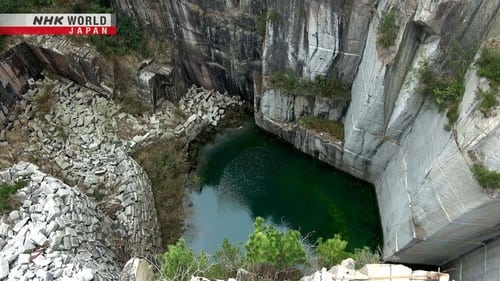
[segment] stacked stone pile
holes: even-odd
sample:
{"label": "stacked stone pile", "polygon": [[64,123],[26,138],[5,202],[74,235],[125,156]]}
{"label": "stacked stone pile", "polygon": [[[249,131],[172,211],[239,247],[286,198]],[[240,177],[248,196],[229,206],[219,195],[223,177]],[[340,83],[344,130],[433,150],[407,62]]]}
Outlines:
{"label": "stacked stone pile", "polygon": [[[153,202],[150,182],[143,170],[130,156],[133,140],[126,140],[119,136],[118,131],[127,129],[117,122],[119,107],[110,100],[93,91],[68,82],[49,87],[53,82],[46,78],[38,88],[51,89],[51,94],[56,101],[51,112],[33,119],[29,124],[31,145],[25,150],[40,159],[53,160],[60,176],[67,182],[78,185],[83,192],[98,199],[109,199],[104,202],[103,209],[113,210],[114,223],[118,226],[116,231],[126,243],[130,252],[135,255],[146,255],[159,245],[158,228],[155,206],[149,202]],[[137,132],[148,130],[148,128],[155,127],[149,135],[158,135],[163,129],[158,123],[156,127],[144,122],[145,117],[137,119],[126,113],[123,119],[135,121]],[[168,114],[156,113],[157,120],[167,120]]]}
{"label": "stacked stone pile", "polygon": [[77,189],[68,186],[59,180],[40,172],[35,165],[25,162],[21,162],[11,168],[0,172],[0,182],[12,183],[21,180],[25,181],[29,184],[17,192],[20,202],[19,208],[2,217],[0,224],[0,279],[13,280],[41,280],[45,281],[56,280],[79,280],[83,281],[98,280],[116,280],[119,272],[117,257],[114,250],[118,241],[112,227],[113,223],[110,218],[97,210],[94,202]]}
{"label": "stacked stone pile", "polygon": [[179,104],[179,109],[188,117],[186,121],[175,128],[175,134],[180,135],[185,128],[190,128],[194,122],[204,125],[209,124],[215,126],[217,125],[221,118],[225,116],[226,107],[233,105],[244,105],[239,96],[228,96],[227,93],[222,94],[216,91],[212,91],[192,86],[181,100]]}
{"label": "stacked stone pile", "polygon": [[[121,111],[120,105],[94,91],[65,80],[52,80],[46,77],[42,80],[29,79],[29,89],[23,97],[24,104],[18,106],[23,109],[9,127],[14,130],[21,127],[28,132],[28,140],[17,152],[43,166],[45,170],[76,187],[70,188],[62,182],[42,174],[35,166],[25,163],[17,165],[1,175],[8,175],[2,181],[12,182],[23,173],[29,177],[30,185],[19,192],[23,208],[10,214],[10,220],[4,220],[0,230],[3,239],[0,264],[0,271],[13,277],[31,276],[45,280],[70,277],[76,280],[116,280],[116,268],[124,259],[115,255],[147,256],[155,253],[160,242],[157,218],[150,181],[143,170],[130,155],[138,148],[160,139],[195,136],[205,125],[215,125],[224,115],[227,106],[242,104],[239,99],[199,88],[192,88],[180,102],[181,113],[171,103],[153,113],[146,112],[138,117]],[[4,146],[9,152],[15,150],[16,144],[6,141]],[[41,110],[41,95],[48,104],[48,109]],[[43,254],[42,258],[31,258],[25,254],[36,255],[40,250]],[[37,267],[29,267],[25,259],[32,260]],[[96,206],[87,196],[91,196],[99,202]],[[100,253],[106,246],[114,251]],[[95,232],[95,236],[88,236],[85,232]],[[24,248],[26,241],[31,241],[28,248]],[[43,259],[39,267],[36,262]],[[65,190],[70,190],[69,196]]]}

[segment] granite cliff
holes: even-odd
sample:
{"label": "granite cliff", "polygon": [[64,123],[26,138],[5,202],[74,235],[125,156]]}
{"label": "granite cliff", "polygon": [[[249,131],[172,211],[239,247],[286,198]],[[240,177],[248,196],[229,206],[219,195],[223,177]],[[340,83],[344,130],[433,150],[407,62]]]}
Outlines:
{"label": "granite cliff", "polygon": [[[292,143],[295,147],[353,175],[375,183],[384,233],[384,252],[386,260],[443,265],[495,239],[500,233],[497,226],[500,208],[496,193],[486,192],[479,185],[470,168],[475,161],[494,171],[500,171],[499,126],[498,105],[488,117],[478,110],[478,89],[488,89],[488,82],[478,76],[476,66],[469,62],[464,80],[465,92],[458,109],[458,120],[445,131],[448,122],[445,112],[438,110],[432,100],[419,91],[422,85],[418,74],[423,64],[432,66],[440,76],[446,74],[446,64],[457,55],[449,51],[456,41],[464,51],[474,49],[485,40],[499,35],[500,21],[499,15],[500,1],[431,1],[427,0],[395,1],[376,0],[344,1],[311,0],[305,1],[159,1],[154,4],[147,2],[135,6],[125,0],[116,2],[119,8],[138,19],[154,32],[170,36],[181,50],[191,53],[177,62],[193,81],[210,87],[223,88],[235,94],[254,95],[255,117],[258,125]],[[272,74],[290,70],[300,78],[312,79],[323,76],[337,80],[350,87],[350,103],[333,98],[287,93],[270,82]],[[298,121],[303,115],[343,122],[344,138],[334,139],[299,125]],[[393,11],[398,28],[394,44],[385,48],[377,45],[378,29],[384,14]],[[262,18],[266,19],[265,32],[261,44],[257,26]],[[500,257],[488,258],[488,267]],[[263,67],[255,66],[260,58]]]}
{"label": "granite cliff", "polygon": [[[265,1],[235,0],[176,0],[144,1],[116,0],[113,5],[122,12],[133,17],[154,36],[175,42],[175,62],[172,69],[163,69],[159,66],[144,69],[138,77],[138,95],[154,104],[157,95],[179,99],[179,90],[191,83],[241,96],[254,102],[256,124],[294,145],[298,149],[351,174],[375,184],[384,234],[384,258],[389,261],[440,265],[454,269],[451,276],[457,280],[493,279],[498,275],[500,206],[497,192],[481,188],[471,169],[473,163],[480,163],[489,170],[500,172],[500,117],[498,103],[488,115],[479,110],[479,92],[491,88],[491,83],[477,74],[477,66],[471,61],[461,60],[464,54],[451,52],[455,43],[463,50],[474,50],[476,60],[485,45],[496,46],[500,32],[500,0],[454,1],[409,0],[405,1],[373,0],[346,1],[336,0],[269,0]],[[13,62],[0,65],[11,81],[11,88],[0,87],[2,96],[7,98],[19,93],[28,78],[39,74],[43,68],[54,68],[58,74],[106,95],[115,81],[114,68],[89,56],[75,62],[37,44],[18,48]],[[440,110],[429,96],[422,94],[421,68],[425,65],[435,70],[436,78],[450,71],[450,61],[458,58],[464,65],[463,85],[464,92],[456,111],[456,120],[450,124],[446,115],[451,109]],[[290,93],[272,82],[272,75],[291,72],[299,79],[314,79],[326,77],[350,89],[348,98],[315,95],[310,93]],[[312,117],[343,123],[344,133],[340,139],[300,125],[299,120],[304,117]],[[378,43],[380,25],[387,13],[393,13],[397,28],[394,40],[385,47]],[[8,68],[13,65],[35,66],[31,68]],[[166,80],[169,88],[161,87]]]}

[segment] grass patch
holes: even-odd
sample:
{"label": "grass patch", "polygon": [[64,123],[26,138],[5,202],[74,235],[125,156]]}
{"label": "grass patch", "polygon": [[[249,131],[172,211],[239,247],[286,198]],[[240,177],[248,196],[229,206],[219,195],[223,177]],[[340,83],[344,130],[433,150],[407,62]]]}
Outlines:
{"label": "grass patch", "polygon": [[122,95],[124,96],[119,96],[114,99],[117,103],[121,105],[121,111],[127,113],[134,115],[140,115],[150,110],[152,108],[151,107],[138,98],[134,96],[130,95]]}
{"label": "grass patch", "polygon": [[487,78],[490,82],[492,87],[496,88],[500,86],[500,49],[494,48],[484,48],[482,52],[480,57],[477,62],[478,67],[478,75]]}
{"label": "grass patch", "polygon": [[350,101],[350,90],[349,85],[346,84],[337,79],[329,78],[325,76],[316,76],[314,80],[311,80],[298,77],[292,69],[284,72],[275,72],[270,75],[268,79],[272,87],[282,89],[286,93],[292,95],[306,95],[323,96],[342,101]]}
{"label": "grass patch", "polygon": [[377,31],[377,44],[382,47],[387,48],[393,46],[397,37],[398,32],[400,27],[396,24],[396,12],[393,10],[391,10],[386,12],[382,12],[382,14],[379,25]]}
{"label": "grass patch", "polygon": [[18,202],[17,198],[13,197],[16,192],[16,191],[26,186],[28,182],[22,181],[18,181],[13,184],[3,183],[0,184],[0,211],[3,212],[9,211],[14,209],[18,203]]}
{"label": "grass patch", "polygon": [[299,124],[305,128],[321,132],[324,132],[339,140],[344,141],[344,127],[342,122],[329,120],[314,117],[304,116],[299,119]]}
{"label": "grass patch", "polygon": [[164,140],[152,144],[138,150],[133,156],[146,172],[151,181],[159,223],[162,240],[164,246],[174,244],[182,236],[185,216],[184,204],[186,195],[184,186],[187,180],[189,166],[185,160],[185,155],[182,141],[174,140]]}
{"label": "grass patch", "polygon": [[491,188],[496,189],[500,188],[500,173],[493,171],[488,170],[487,168],[480,164],[474,164],[472,168],[472,171],[474,175],[479,183],[483,188]]}

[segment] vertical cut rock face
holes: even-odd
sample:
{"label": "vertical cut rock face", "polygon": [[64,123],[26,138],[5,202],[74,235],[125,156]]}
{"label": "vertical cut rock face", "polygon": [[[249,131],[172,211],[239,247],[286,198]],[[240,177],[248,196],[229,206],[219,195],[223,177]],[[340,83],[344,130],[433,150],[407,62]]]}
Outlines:
{"label": "vertical cut rock face", "polygon": [[125,13],[137,19],[154,34],[163,38],[172,38],[175,42],[177,47],[176,62],[182,69],[185,75],[181,78],[210,89],[215,89],[241,95],[250,100],[253,96],[253,73],[260,65],[260,36],[256,32],[257,19],[263,8],[263,1],[245,0],[196,0],[182,1],[178,0],[168,1],[146,1],[118,0],[114,3]]}
{"label": "vertical cut rock face", "polygon": [[[448,121],[444,112],[439,112],[433,102],[419,94],[419,68],[425,62],[437,67],[452,56],[444,50],[451,41],[457,40],[466,48],[487,38],[490,29],[494,29],[499,16],[500,1],[430,1],[420,0],[397,4],[389,1],[358,1],[354,4],[344,4],[333,1],[277,1],[270,4],[282,17],[275,21],[268,21],[263,53],[263,79],[255,98],[256,120],[259,125],[287,140],[301,150],[350,173],[374,183],[376,187],[384,235],[384,253],[387,260],[415,263],[443,264],[479,246],[482,241],[494,238],[500,233],[498,228],[500,204],[481,188],[470,170],[473,160],[478,160],[491,170],[500,171],[498,136],[500,129],[500,116],[493,114],[486,118],[477,108],[478,102],[476,95],[480,85],[475,68],[471,66],[464,82],[466,89],[456,125],[449,132],[443,129]],[[290,68],[307,79],[319,74],[335,75],[352,84],[350,105],[346,113],[339,116],[315,114],[315,102],[303,102],[319,97],[290,96],[280,89],[276,89],[268,82],[267,75]],[[310,115],[344,122],[345,138],[336,142],[298,126],[295,121],[302,115]],[[399,28],[394,46],[387,48],[377,46],[377,31],[382,13],[392,9],[396,11]],[[329,56],[322,44],[328,45],[333,55]],[[336,107],[332,102],[329,111]],[[347,20],[361,18],[365,21]]]}
{"label": "vertical cut rock face", "polygon": [[[467,48],[492,36],[498,35],[500,0],[458,1],[438,0],[387,1],[383,0],[337,1],[316,0],[238,1],[164,1],[136,3],[128,0],[116,0],[117,6],[157,34],[174,38],[178,48],[178,63],[191,81],[209,88],[223,89],[250,97],[254,90],[256,124],[291,143],[299,149],[349,173],[374,183],[376,187],[384,235],[384,253],[388,260],[415,263],[443,264],[479,246],[481,242],[497,237],[500,206],[480,186],[470,170],[473,160],[481,162],[490,170],[500,171],[498,138],[500,115],[492,113],[488,118],[479,111],[476,93],[481,83],[472,65],[466,75],[464,99],[459,108],[459,118],[450,132],[443,129],[448,121],[444,112],[439,112],[431,101],[419,93],[420,86],[418,71],[424,62],[440,70],[443,64],[454,56],[445,49],[454,39]],[[350,105],[333,98],[296,94],[292,96],[281,89],[273,88],[268,75],[282,71],[292,71],[300,77],[311,79],[321,75],[339,79],[352,88]],[[344,122],[345,138],[336,140],[298,126],[297,121],[303,115]],[[383,13],[391,10],[395,11],[398,30],[394,45],[387,48],[377,46],[377,32]],[[258,32],[259,18],[267,20],[262,45]],[[256,65],[262,58],[262,67]]]}
{"label": "vertical cut rock face", "polygon": [[[301,150],[356,176],[375,183],[384,234],[384,252],[388,260],[412,263],[444,264],[498,236],[499,206],[491,194],[484,192],[470,171],[473,161],[479,161],[491,170],[500,171],[500,115],[497,107],[492,115],[484,116],[478,109],[477,91],[487,83],[477,76],[473,65],[465,78],[465,93],[459,109],[459,119],[450,131],[443,130],[448,119],[430,100],[418,93],[420,87],[418,70],[425,61],[438,69],[453,56],[445,49],[454,38],[467,48],[491,36],[498,35],[500,0],[452,1],[411,0],[407,1],[363,0],[357,1],[295,0],[258,1],[240,0],[176,0],[144,1],[118,0],[114,3],[124,12],[134,17],[156,36],[173,39],[177,46],[177,65],[184,74],[184,79],[206,87],[243,95],[250,99],[255,90],[255,114],[257,124],[281,137]],[[338,79],[351,86],[351,100],[349,106],[332,98],[300,95],[289,96],[281,89],[274,89],[268,81],[269,74],[289,70],[301,77],[309,79],[322,75]],[[311,116],[344,122],[345,138],[336,141],[296,125],[301,116]],[[388,48],[377,46],[377,32],[383,12],[395,10],[398,30],[394,45]],[[258,34],[259,18],[266,19],[265,36]],[[8,98],[13,89],[0,87],[2,96]],[[2,67],[3,72],[13,72]]]}

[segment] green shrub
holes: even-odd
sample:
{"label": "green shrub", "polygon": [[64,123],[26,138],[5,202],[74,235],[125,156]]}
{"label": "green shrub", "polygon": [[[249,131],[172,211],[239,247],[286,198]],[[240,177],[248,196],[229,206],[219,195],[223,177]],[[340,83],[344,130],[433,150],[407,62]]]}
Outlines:
{"label": "green shrub", "polygon": [[382,12],[382,16],[377,31],[378,31],[377,44],[385,48],[387,48],[394,45],[400,27],[396,23],[396,14],[394,10],[390,10],[392,11]]}
{"label": "green shrub", "polygon": [[[184,239],[179,239],[177,243],[168,247],[168,251],[157,257],[160,263],[159,269],[161,277],[167,280],[186,280],[192,275],[204,276],[212,279],[226,279],[236,276],[238,269],[242,268],[249,272],[250,279],[244,280],[299,280],[303,270],[309,270],[306,255],[306,251],[299,232],[294,230],[280,231],[271,225],[266,225],[263,218],[257,217],[254,223],[254,230],[250,235],[245,245],[247,255],[243,255],[241,248],[224,239],[220,249],[215,252],[212,265],[209,261],[208,256],[203,252],[197,255],[187,248]],[[321,267],[330,267],[338,264],[343,260],[350,257],[356,259],[358,268],[367,264],[380,262],[380,256],[377,252],[373,252],[367,247],[356,249],[351,253],[346,250],[348,242],[343,240],[340,235],[336,235],[325,241],[321,238],[317,240],[317,246],[315,250],[310,252],[310,257],[318,261]],[[312,268],[313,271],[320,268]]]}
{"label": "green shrub", "polygon": [[117,18],[117,35],[111,36],[89,36],[90,43],[94,45],[99,52],[109,57],[120,56],[132,53],[136,53],[144,57],[148,56],[149,52],[145,44],[145,40],[143,40],[143,34],[142,29],[135,24],[132,18],[125,16],[121,16]]}
{"label": "green shrub", "polygon": [[478,75],[487,78],[491,83],[493,87],[500,86],[500,49],[492,48],[484,48],[479,59],[478,58],[477,65],[479,66],[478,71]]}
{"label": "green shrub", "polygon": [[257,18],[256,29],[257,34],[258,34],[263,37],[265,36],[266,28],[267,13],[266,11],[262,11]]}
{"label": "green shrub", "polygon": [[343,240],[339,234],[337,234],[333,237],[323,242],[323,239],[321,238],[318,239],[317,244],[316,253],[319,259],[321,266],[329,268],[340,263],[343,260],[347,258],[353,256],[348,252],[346,250],[348,242]]}
{"label": "green shrub", "polygon": [[364,265],[369,264],[374,264],[381,263],[382,261],[380,254],[378,251],[373,251],[368,247],[364,246],[366,247],[355,249],[352,257],[356,262],[356,268],[358,269],[363,267]]}
{"label": "green shrub", "polygon": [[425,95],[429,96],[438,107],[440,111],[447,111],[446,115],[448,118],[448,124],[444,126],[446,130],[451,130],[453,124],[458,120],[459,114],[458,110],[465,88],[463,84],[463,76],[458,77],[452,76],[439,76],[436,71],[430,68],[429,64],[424,64],[419,70],[421,85],[421,92]]}
{"label": "green shrub", "polygon": [[231,277],[235,277],[237,273],[238,269],[242,268],[245,263],[245,259],[241,248],[235,245],[231,244],[227,238],[225,238],[222,243],[221,248],[216,251],[214,255],[214,260],[215,262],[210,269],[210,272],[207,277],[214,279],[227,279]]}
{"label": "green shrub", "polygon": [[491,89],[485,92],[483,91],[479,91],[478,96],[480,100],[479,104],[479,108],[484,114],[488,115],[490,114],[492,109],[497,105],[497,101],[498,91],[496,90]]}
{"label": "green shrub", "polygon": [[264,225],[264,219],[260,217],[257,217],[254,223],[254,230],[245,245],[246,251],[246,257],[247,261],[253,264],[270,265],[276,266],[277,270],[279,271],[306,263],[306,253],[302,243],[300,233],[297,231],[291,230],[284,232],[278,231],[273,225]]}
{"label": "green shrub", "polygon": [[33,12],[32,9],[34,8],[41,7],[47,5],[47,1],[50,6],[52,1],[24,0],[26,1],[12,0],[0,0],[0,11],[3,13],[12,13],[29,12]]}
{"label": "green shrub", "polygon": [[13,194],[15,194],[17,190],[22,188],[26,186],[28,182],[22,181],[18,181],[13,184],[3,183],[0,184],[0,211],[3,212],[8,211],[14,209],[16,204],[17,204],[17,200],[13,198]]}
{"label": "green shrub", "polygon": [[172,281],[189,281],[193,275],[196,276],[204,275],[209,270],[210,266],[208,256],[203,252],[197,255],[193,251],[193,250],[186,247],[185,240],[181,238],[175,245],[169,245],[167,251],[163,254],[156,257],[160,263],[160,275],[167,280]]}
{"label": "green shrub", "polygon": [[304,116],[299,118],[299,124],[305,128],[321,132],[324,132],[337,139],[343,141],[344,139],[344,127],[342,122],[336,121],[307,116]]}
{"label": "green shrub", "polygon": [[500,173],[495,171],[491,171],[487,169],[487,168],[480,164],[474,164],[472,168],[473,173],[480,185],[484,188],[500,188]]}
{"label": "green shrub", "polygon": [[335,99],[341,101],[350,101],[350,91],[349,87],[346,83],[342,83],[341,80],[329,78],[325,76],[316,76],[314,80],[310,80],[302,78],[299,78],[293,70],[290,69],[284,72],[275,72],[270,75],[268,79],[271,86],[282,90],[287,94],[292,95],[306,95],[323,96]]}
{"label": "green shrub", "polygon": [[280,19],[280,15],[276,10],[272,9],[267,13],[267,20],[268,20],[274,23],[278,22]]}

